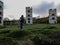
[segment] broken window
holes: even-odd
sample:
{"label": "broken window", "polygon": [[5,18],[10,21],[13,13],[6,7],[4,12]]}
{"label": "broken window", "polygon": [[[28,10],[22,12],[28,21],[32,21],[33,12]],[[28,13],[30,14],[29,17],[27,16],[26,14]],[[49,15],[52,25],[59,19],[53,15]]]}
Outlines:
{"label": "broken window", "polygon": [[1,24],[1,19],[0,22]]}
{"label": "broken window", "polygon": [[30,13],[30,10],[28,10],[28,13]]}
{"label": "broken window", "polygon": [[0,12],[0,16],[2,13],[3,12]]}
{"label": "broken window", "polygon": [[55,14],[52,14],[52,16],[55,16]]}
{"label": "broken window", "polygon": [[27,19],[30,20],[30,18]]}
{"label": "broken window", "polygon": [[0,17],[0,21],[2,18],[3,17]]}
{"label": "broken window", "polygon": [[30,23],[30,21],[27,22]]}
{"label": "broken window", "polygon": [[52,19],[53,20],[55,20],[54,16]]}
{"label": "broken window", "polygon": [[2,7],[3,6],[0,6],[0,10]]}
{"label": "broken window", "polygon": [[27,16],[30,17],[30,15]]}

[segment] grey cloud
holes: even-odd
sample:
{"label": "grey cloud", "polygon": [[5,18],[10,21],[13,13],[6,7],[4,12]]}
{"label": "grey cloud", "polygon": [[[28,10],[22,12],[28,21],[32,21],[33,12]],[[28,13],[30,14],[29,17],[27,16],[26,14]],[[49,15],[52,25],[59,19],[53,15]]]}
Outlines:
{"label": "grey cloud", "polygon": [[49,9],[54,7],[54,2],[50,3],[46,2],[42,2],[40,5],[36,6],[33,7],[33,13],[38,14],[43,16],[47,14],[47,12]]}
{"label": "grey cloud", "polygon": [[58,4],[57,6],[56,4],[57,12],[60,12],[60,4]]}

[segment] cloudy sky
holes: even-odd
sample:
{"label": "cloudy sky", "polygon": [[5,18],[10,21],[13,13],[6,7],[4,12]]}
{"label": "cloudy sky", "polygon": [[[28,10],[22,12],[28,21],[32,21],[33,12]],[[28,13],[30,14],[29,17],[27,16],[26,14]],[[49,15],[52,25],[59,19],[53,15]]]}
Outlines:
{"label": "cloudy sky", "polygon": [[49,15],[48,12],[49,9],[52,8],[56,8],[58,13],[57,14],[59,17],[60,13],[60,1],[58,0],[0,0],[4,2],[4,18],[7,17],[10,19],[19,19],[19,17],[23,14],[25,16],[26,16],[25,11],[25,7],[31,6],[33,9],[33,17],[40,16],[41,17],[45,17]]}

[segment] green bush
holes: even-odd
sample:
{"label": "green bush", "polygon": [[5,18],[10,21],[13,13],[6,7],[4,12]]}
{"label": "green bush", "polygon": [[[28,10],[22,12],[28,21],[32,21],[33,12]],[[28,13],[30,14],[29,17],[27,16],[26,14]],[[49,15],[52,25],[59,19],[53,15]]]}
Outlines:
{"label": "green bush", "polygon": [[12,39],[13,38],[0,38],[0,45],[18,45],[17,41]]}
{"label": "green bush", "polygon": [[56,39],[60,40],[60,33],[58,32],[54,32],[48,35],[48,37],[52,39]]}
{"label": "green bush", "polygon": [[6,28],[6,26],[0,26],[0,29]]}
{"label": "green bush", "polygon": [[44,38],[40,38],[35,36],[33,39],[33,41],[35,45],[60,45],[60,41],[52,40],[54,39]]}
{"label": "green bush", "polygon": [[25,36],[29,36],[27,35],[31,34],[31,32],[25,31],[15,31],[11,33],[7,36],[9,37],[18,38],[16,39],[20,38],[19,39],[24,37]]}
{"label": "green bush", "polygon": [[1,30],[0,33],[1,34],[9,33],[11,31],[9,30]]}

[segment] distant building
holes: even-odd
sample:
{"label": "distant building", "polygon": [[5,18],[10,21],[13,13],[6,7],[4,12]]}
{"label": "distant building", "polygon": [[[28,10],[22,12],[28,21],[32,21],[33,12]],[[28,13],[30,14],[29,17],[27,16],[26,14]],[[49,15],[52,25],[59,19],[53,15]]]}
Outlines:
{"label": "distant building", "polygon": [[57,22],[57,10],[55,9],[49,9],[49,23],[52,24],[56,24]]}
{"label": "distant building", "polygon": [[3,25],[3,3],[4,2],[0,1],[0,25]]}
{"label": "distant building", "polygon": [[32,7],[26,7],[26,24],[33,24],[32,13]]}

